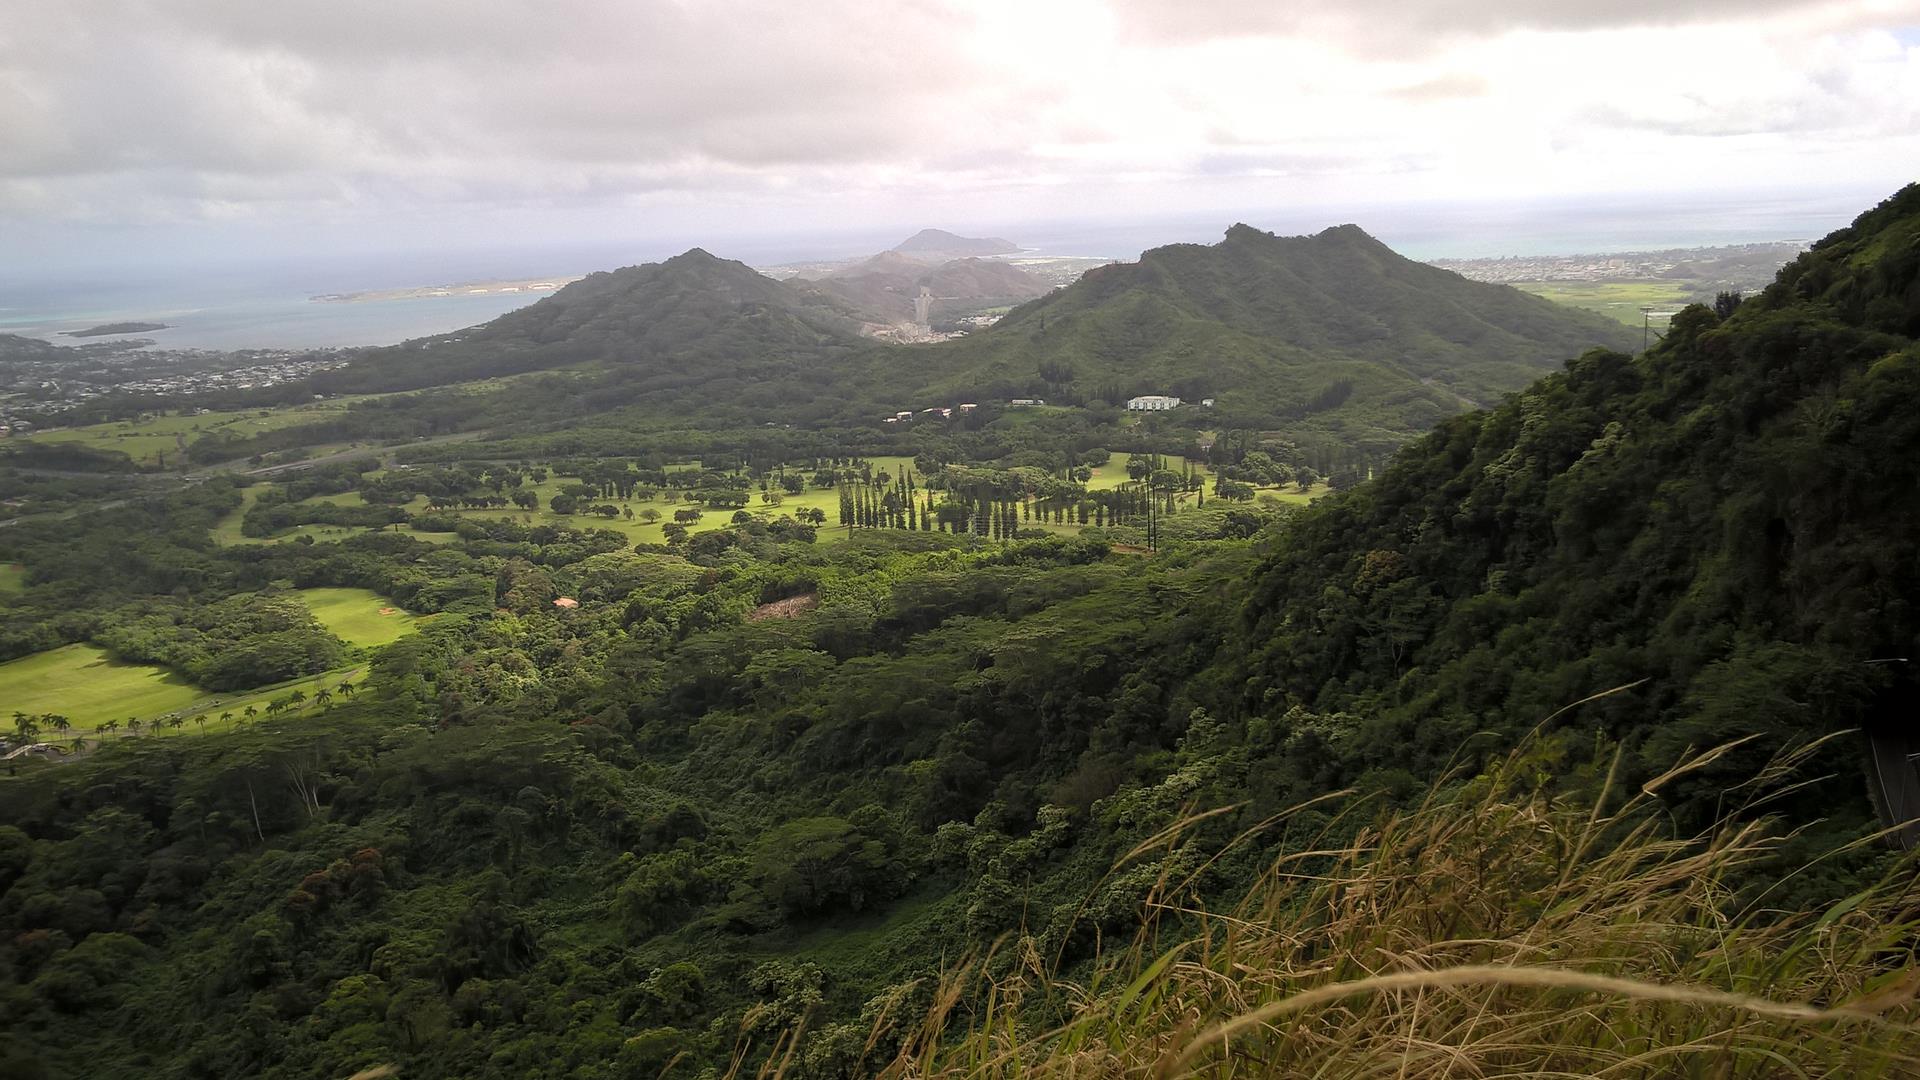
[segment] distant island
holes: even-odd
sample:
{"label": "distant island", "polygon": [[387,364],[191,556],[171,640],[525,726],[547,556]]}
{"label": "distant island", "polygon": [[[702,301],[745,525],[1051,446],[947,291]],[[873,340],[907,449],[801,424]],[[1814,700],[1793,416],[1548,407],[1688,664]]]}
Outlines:
{"label": "distant island", "polygon": [[922,230],[893,248],[892,251],[926,260],[947,261],[956,258],[1013,254],[1022,250],[1019,246],[1005,239],[996,237],[986,238],[963,237],[943,230],[929,228]]}
{"label": "distant island", "polygon": [[63,332],[61,336],[81,338],[151,332],[171,328],[169,324],[154,322],[127,321],[102,324],[80,330]]}
{"label": "distant island", "polygon": [[422,299],[498,293],[527,293],[544,295],[553,292],[578,279],[578,275],[506,281],[487,281],[315,295],[309,298],[312,302],[335,303]]}

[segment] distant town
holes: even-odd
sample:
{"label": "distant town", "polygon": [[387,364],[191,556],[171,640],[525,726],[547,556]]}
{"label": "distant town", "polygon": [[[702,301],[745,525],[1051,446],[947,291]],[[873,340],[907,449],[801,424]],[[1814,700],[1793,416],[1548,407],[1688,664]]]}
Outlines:
{"label": "distant town", "polygon": [[1727,246],[1588,254],[1519,256],[1431,260],[1431,265],[1451,270],[1473,280],[1505,284],[1553,282],[1612,282],[1666,280],[1701,283],[1739,290],[1758,290],[1771,281],[1778,268],[1808,248],[1805,241],[1781,241]]}

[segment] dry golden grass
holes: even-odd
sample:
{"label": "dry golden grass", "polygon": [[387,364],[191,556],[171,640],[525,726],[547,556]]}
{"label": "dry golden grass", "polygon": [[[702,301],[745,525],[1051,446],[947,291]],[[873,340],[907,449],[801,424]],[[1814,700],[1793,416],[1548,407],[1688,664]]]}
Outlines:
{"label": "dry golden grass", "polygon": [[[1134,940],[1069,979],[1028,937],[1003,941],[1000,953],[948,973],[931,992],[932,1005],[905,1017],[881,1012],[858,1072],[891,1078],[1308,1077],[1324,1078],[1863,1077],[1920,1075],[1919,982],[1908,872],[1821,912],[1793,913],[1736,905],[1731,881],[1777,845],[1752,810],[1789,784],[1801,759],[1788,756],[1733,796],[1749,804],[1710,834],[1681,840],[1664,834],[1654,792],[1721,753],[1698,756],[1614,806],[1581,807],[1530,789],[1516,764],[1439,790],[1417,809],[1380,817],[1351,841],[1281,854],[1239,904],[1223,912],[1197,907],[1186,881],[1162,879]],[[790,1031],[758,1071],[761,1076],[809,1075],[806,1034]],[[1189,842],[1191,818],[1138,848],[1128,860],[1153,858]]]}

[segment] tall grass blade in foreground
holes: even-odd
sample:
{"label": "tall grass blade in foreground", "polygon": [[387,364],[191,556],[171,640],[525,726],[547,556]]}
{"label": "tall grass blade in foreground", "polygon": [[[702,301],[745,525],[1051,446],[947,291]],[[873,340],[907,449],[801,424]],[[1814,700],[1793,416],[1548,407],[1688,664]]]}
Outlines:
{"label": "tall grass blade in foreground", "polygon": [[[1762,823],[1735,820],[1691,840],[1665,835],[1652,790],[1611,809],[1558,800],[1523,786],[1516,768],[1501,768],[1364,828],[1350,844],[1316,845],[1313,855],[1282,854],[1233,909],[1204,910],[1171,886],[1152,902],[1132,945],[1070,978],[1040,959],[1031,942],[1009,942],[1022,964],[972,964],[948,975],[919,1023],[876,1034],[870,1045],[899,1047],[873,1067],[887,1077],[1653,1077],[1896,1076],[1920,1074],[1910,869],[1823,912],[1787,913],[1737,907],[1732,880],[1769,856],[1774,844]],[[1710,752],[1665,774],[1650,790],[1713,757]]]}

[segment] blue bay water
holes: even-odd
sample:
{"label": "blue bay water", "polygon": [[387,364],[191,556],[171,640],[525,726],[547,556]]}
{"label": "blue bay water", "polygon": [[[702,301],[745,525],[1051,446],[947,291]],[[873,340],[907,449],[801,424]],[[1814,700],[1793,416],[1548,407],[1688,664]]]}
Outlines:
{"label": "blue bay water", "polygon": [[[147,334],[161,347],[235,349],[381,345],[476,325],[539,299],[539,294],[520,292],[348,302],[316,302],[316,295],[581,274],[666,257],[688,245],[655,239],[561,248],[282,260],[245,266],[109,267],[75,279],[42,280],[29,267],[0,265],[0,330],[70,344],[86,341],[57,335],[108,321],[166,321],[172,328]],[[1773,197],[1625,197],[1560,201],[1288,206],[1188,213],[1128,221],[929,223],[976,235],[1001,235],[1039,254],[1132,259],[1148,248],[1176,242],[1213,243],[1235,220],[1284,235],[1311,233],[1335,224],[1355,222],[1403,254],[1420,259],[1587,253],[1817,238],[1847,223],[1875,200],[1856,191]],[[854,232],[718,238],[702,245],[718,255],[762,266],[821,258],[843,258],[881,249],[907,233],[878,227]]]}

